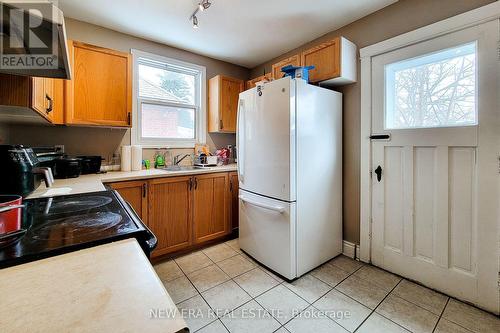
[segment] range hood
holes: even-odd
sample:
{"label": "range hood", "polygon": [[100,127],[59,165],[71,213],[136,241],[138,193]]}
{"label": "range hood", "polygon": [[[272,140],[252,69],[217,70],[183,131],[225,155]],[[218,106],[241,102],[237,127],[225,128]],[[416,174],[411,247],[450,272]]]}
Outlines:
{"label": "range hood", "polygon": [[71,79],[71,73],[63,12],[49,1],[28,1],[0,0],[0,34],[2,39],[0,46],[0,73],[38,77],[43,77],[63,79]]}

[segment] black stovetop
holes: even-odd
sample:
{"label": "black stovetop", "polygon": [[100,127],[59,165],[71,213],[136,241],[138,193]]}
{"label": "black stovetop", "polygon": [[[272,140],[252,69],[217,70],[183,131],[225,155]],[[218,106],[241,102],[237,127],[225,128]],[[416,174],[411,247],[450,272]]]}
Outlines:
{"label": "black stovetop", "polygon": [[24,200],[22,227],[28,231],[19,238],[0,244],[0,268],[11,266],[60,254],[128,238],[136,238],[148,256],[156,244],[154,236],[140,220],[127,203],[113,190],[89,193],[54,197],[50,198],[41,198]]}

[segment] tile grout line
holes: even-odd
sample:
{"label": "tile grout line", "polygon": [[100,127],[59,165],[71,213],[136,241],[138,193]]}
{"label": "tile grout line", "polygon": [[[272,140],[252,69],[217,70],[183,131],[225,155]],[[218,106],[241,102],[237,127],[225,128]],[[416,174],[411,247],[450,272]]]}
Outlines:
{"label": "tile grout line", "polygon": [[[256,266],[251,269],[240,274],[235,276],[234,278],[231,277],[225,272],[215,263],[190,273],[189,274],[199,271],[210,266],[214,265],[221,269],[224,274],[230,278],[209,288],[201,292],[198,289],[191,280],[188,276],[188,275],[183,272],[182,272],[186,278],[187,278],[191,285],[195,288],[199,295],[200,294],[206,292],[227,282],[231,280],[234,282],[241,288],[251,297],[253,297],[241,287],[234,279],[243,275],[249,272],[254,269],[259,269],[259,266]],[[258,295],[257,297],[283,283],[276,280],[269,275],[264,271],[263,272],[265,273],[272,279],[278,283],[278,284],[267,290]],[[188,300],[197,296],[198,295],[195,295],[188,298],[177,303],[175,304],[178,304]],[[170,281],[183,277],[184,276],[180,276]]]}
{"label": "tile grout line", "polygon": [[[330,292],[335,288],[320,279],[315,277],[312,275],[310,275],[314,278],[324,283],[330,287],[329,291],[325,293],[320,297],[313,302],[311,303],[302,297],[286,286],[285,282],[289,283],[288,281],[284,281],[280,284],[282,285],[298,297],[307,303],[308,305],[307,307],[300,311],[293,317],[283,324],[282,327],[286,329],[285,325],[287,324],[304,312],[307,308],[312,307],[322,313],[324,313],[323,311],[314,306],[315,301],[316,302]],[[338,283],[337,282],[336,286],[342,282],[356,272],[364,266],[360,266],[355,270],[343,279]],[[332,321],[336,324],[340,326],[345,329],[345,327],[344,327],[330,317],[326,316],[326,318]],[[341,268],[334,265],[335,267],[340,269],[345,272],[348,272],[341,269]],[[255,300],[258,304],[262,306],[257,300]],[[309,273],[302,275],[304,276],[311,273],[307,272]],[[278,286],[276,286],[270,289],[271,290]],[[328,264],[328,261],[327,263],[324,264]]]}
{"label": "tile grout line", "polygon": [[[295,292],[286,285],[291,282],[285,280],[280,282],[267,271],[265,266],[261,266],[258,262],[245,257],[243,252],[236,250],[226,242],[219,244],[224,244],[236,253],[222,260],[216,262],[205,253],[204,250],[199,250],[203,255],[207,257],[210,263],[209,265],[195,270],[187,274],[176,261],[182,257],[171,259],[179,269],[182,275],[165,282],[170,282],[185,276],[192,287],[196,290],[197,294],[179,302],[176,305],[192,299],[199,295],[208,306],[212,308],[200,291],[192,282],[188,275],[214,265],[224,273],[229,279],[203,291],[206,292],[231,280],[251,298],[247,301],[229,312],[234,311],[249,303],[253,300],[261,307],[280,325],[276,330],[286,329],[285,325],[300,316],[307,309],[311,307],[322,313],[324,313],[313,305],[333,290],[338,292],[358,303],[368,308],[367,306],[341,291],[335,288],[364,267],[370,266],[387,273],[393,274],[401,279],[374,308],[369,314],[357,327],[353,332],[357,332],[364,323],[375,313],[386,319],[405,330],[409,330],[391,319],[381,314],[376,311],[389,295],[399,298],[407,302],[436,316],[435,313],[414,302],[394,293],[394,290],[404,281],[412,281],[393,273],[387,271],[376,266],[369,264],[362,263],[362,265],[350,273],[330,261],[323,263],[349,274],[333,286],[319,278],[311,274],[313,270],[304,275],[310,274],[314,278],[329,286],[329,290],[311,303]],[[273,316],[269,312],[264,306],[257,301],[257,298],[280,285],[282,285],[288,290],[305,302],[307,306],[283,324]],[[250,295],[235,279],[245,274],[250,272],[255,269],[261,270],[277,284],[255,296]],[[239,255],[255,266],[231,278],[218,264],[224,261],[235,257]],[[431,289],[431,290],[447,297],[446,302],[440,313],[432,331],[434,333],[439,323],[443,318],[444,313],[452,297]],[[222,320],[222,317],[216,316],[214,320],[197,330],[201,330],[219,320],[227,331],[231,332]],[[335,322],[339,326],[344,327],[328,316],[325,317]],[[370,280],[359,277],[358,278],[373,284]],[[188,256],[197,252],[195,251],[183,256]],[[455,324],[465,329],[463,326],[452,321]]]}
{"label": "tile grout line", "polygon": [[[196,295],[190,298],[190,299],[195,297],[199,295],[212,311],[215,311],[210,304],[205,298],[202,294],[194,284],[192,284],[195,289],[198,293],[198,295]],[[224,327],[228,332],[230,332],[229,330],[224,324],[218,315],[217,314],[217,318],[206,325],[197,330],[198,331],[213,323],[218,320],[219,320]],[[190,282],[191,284],[191,280],[186,276],[186,277]]]}
{"label": "tile grout line", "polygon": [[439,323],[446,308],[449,302],[450,298],[451,297],[448,297],[444,307],[443,308],[441,312],[437,321],[436,322],[432,331],[432,333],[434,333]]}
{"label": "tile grout line", "polygon": [[[199,294],[189,298],[189,299],[193,298],[199,295],[212,311],[214,311],[214,310],[210,304],[198,289],[191,281],[188,276],[184,272],[180,266],[179,267],[186,277],[196,290]],[[199,331],[204,328],[212,324],[216,321],[219,320],[223,326],[227,331],[227,332],[231,333],[219,316],[217,316],[217,318],[206,325],[198,329],[197,331]],[[202,253],[215,265],[225,273],[229,278],[229,279],[222,283],[217,285],[217,286],[222,284],[233,279],[222,270],[217,263],[212,260],[208,255],[201,250]],[[216,286],[213,287],[206,290],[207,291],[216,287]],[[227,246],[229,247],[234,251],[228,244]],[[225,258],[227,259],[231,258],[230,256],[229,258]],[[226,243],[222,243],[220,244],[224,244]],[[238,253],[235,254],[238,255]]]}
{"label": "tile grout line", "polygon": [[[230,313],[247,304],[253,300],[259,304],[267,313],[268,311],[262,305],[252,298],[252,296],[235,281],[233,277],[229,276],[217,263],[212,261],[213,263],[226,274],[229,278],[229,279],[215,286],[204,291],[205,292],[216,287],[221,285],[226,282],[231,281],[234,283],[250,297],[250,300],[231,310],[230,309]],[[219,317],[218,315],[216,320],[219,320],[226,330],[230,333],[232,332],[229,329],[222,320],[223,317]],[[210,308],[215,311],[199,290],[195,287],[198,292],[203,299]],[[237,277],[244,274],[249,271],[255,268],[254,266],[253,268],[240,274],[234,277]],[[225,259],[220,261],[222,261],[234,257],[241,254],[236,253],[236,255]],[[204,327],[205,327],[209,325],[215,321],[215,320],[209,324],[205,326]],[[271,314],[269,314],[269,315],[273,318]],[[246,258],[243,259],[247,260]]]}
{"label": "tile grout line", "polygon": [[[273,289],[281,285],[282,285],[298,297],[307,303],[309,305],[300,311],[293,317],[291,318],[278,328],[285,327],[286,324],[296,318],[308,308],[311,306],[322,313],[322,311],[316,308],[313,304],[330,292],[335,288],[318,278],[311,275],[314,278],[324,283],[330,287],[330,290],[317,299],[312,303],[306,300],[285,285],[285,280],[280,282],[274,278],[267,272],[263,268],[258,262],[255,262],[255,266],[251,269],[233,277],[231,277],[214,261],[202,250],[199,250],[213,263],[209,265],[189,273],[190,274],[210,266],[215,265],[225,273],[229,278],[229,279],[202,292],[206,292],[231,280],[239,287],[250,297],[249,301],[232,310],[231,312],[248,303],[253,300],[267,312],[275,320],[280,324],[282,323],[271,315],[265,307],[258,302],[256,298]],[[278,283],[277,285],[263,292],[254,298],[234,280],[236,278],[256,268],[260,269],[272,279]],[[185,272],[174,259],[175,264],[179,267],[183,274],[198,293],[199,294],[188,298],[176,304],[176,305],[200,295],[207,305],[212,308],[199,290],[192,282]],[[337,286],[366,265],[363,264],[335,285]],[[211,324],[215,321],[220,320],[224,327],[230,332],[230,331],[224,324],[219,316],[215,320],[202,327],[201,329]],[[329,264],[347,273],[344,269],[328,262],[324,264]],[[237,254],[220,261],[221,262],[225,260],[242,254],[237,252]],[[327,318],[333,321],[338,325],[344,328],[344,327],[332,319],[328,317]],[[253,263],[253,262],[242,256],[246,260]]]}
{"label": "tile grout line", "polygon": [[[394,290],[403,280],[404,279],[400,279],[400,280],[388,293],[374,308],[373,310],[371,309],[370,308],[371,311],[369,315],[362,321],[354,331],[355,332],[357,332],[362,325],[371,317],[376,310]],[[397,323],[386,317],[378,313],[376,313],[387,319],[406,330],[408,330],[407,329]],[[347,295],[346,295],[346,296],[350,297]]]}
{"label": "tile grout line", "polygon": [[[280,283],[264,270],[260,269],[279,284],[263,292],[254,298],[234,280],[236,278],[256,268],[262,268],[256,261],[255,266],[251,269],[233,277],[229,276],[221,267],[202,250],[199,250],[213,263],[209,265],[189,273],[190,274],[208,267],[214,265],[220,269],[225,274],[229,277],[229,279],[210,288],[202,292],[206,292],[229,281],[233,282],[245,292],[250,297],[249,301],[244,303],[231,311],[232,312],[253,300],[269,314],[268,310],[263,305],[258,302],[256,298],[273,289],[281,285],[282,285],[298,297],[308,304],[308,306],[300,311],[293,317],[284,323],[280,328],[283,327],[291,321],[296,318],[308,308],[312,307],[321,312],[323,312],[314,306],[315,301],[316,302],[334,289],[349,298],[365,307],[365,305],[336,289],[337,286],[361,269],[366,266],[365,263],[350,273],[332,263],[328,262],[324,263],[334,266],[336,268],[349,274],[332,287],[332,286],[311,274],[312,277],[331,287],[328,291],[322,295],[312,303],[302,297],[286,286],[285,282],[291,283],[285,280]],[[202,293],[192,282],[185,272],[175,260],[174,261],[176,264],[190,283],[199,294],[191,297],[176,304],[179,304],[200,295],[205,302],[211,307],[207,300],[203,297]],[[372,315],[375,310],[396,287],[404,279],[401,279],[398,283],[379,303],[361,323],[355,331]],[[223,317],[216,317],[218,318],[203,327],[205,327],[211,324],[216,320],[220,320],[224,327],[230,332],[228,328],[224,324],[221,319]],[[229,259],[242,254],[235,251],[236,254],[220,261],[219,262]],[[331,318],[327,316],[327,318],[345,329],[342,325]],[[279,321],[270,314],[270,316],[280,324],[282,323]],[[252,263],[253,262],[241,256],[246,260]],[[229,247],[234,251],[230,246],[226,244]],[[306,275],[312,272],[308,272]]]}
{"label": "tile grout line", "polygon": [[[215,311],[210,304],[205,298],[197,287],[194,285],[180,265],[174,260],[176,264],[180,269],[186,278],[197,292],[198,294],[191,297],[176,304],[175,305],[179,304],[195,297],[199,295],[212,311]],[[229,278],[229,279],[213,287],[206,290],[204,291],[207,291],[226,282],[230,280],[232,280],[230,276],[221,269],[217,263],[213,261],[210,257],[203,252],[203,250],[198,251],[198,252],[202,252],[212,263],[212,264],[191,272],[192,273],[193,273],[200,270],[210,266],[213,264],[214,265],[223,271]],[[210,325],[216,321],[219,320],[224,327],[228,332],[230,332],[228,328],[224,324],[219,316],[217,316],[217,318],[206,325],[202,327],[197,330],[198,331]],[[197,252],[192,252],[192,253],[196,253]],[[225,243],[220,243],[223,244]]]}
{"label": "tile grout line", "polygon": [[[256,298],[273,289],[283,284],[283,286],[308,304],[308,306],[299,312],[282,325],[283,328],[288,323],[299,316],[302,312],[311,306],[321,312],[323,312],[316,308],[313,304],[330,292],[335,289],[337,291],[356,302],[366,307],[365,305],[336,289],[334,288],[361,269],[366,266],[365,263],[350,273],[345,278],[338,282],[335,286],[331,287],[331,285],[312,275],[312,277],[326,284],[331,288],[312,303],[302,297],[286,286],[285,282],[290,283],[285,280],[281,282],[277,281],[269,274],[264,270],[260,269],[279,284],[263,292],[254,298],[235,281],[234,279],[256,268],[262,267],[255,261],[256,265],[253,268],[234,277],[230,277],[225,271],[202,250],[199,250],[213,263],[209,265],[189,273],[190,274],[203,269],[212,265],[216,266],[224,272],[229,278],[229,279],[210,288],[202,292],[206,292],[231,280],[247,294],[251,299],[238,307],[232,310],[233,311],[253,300],[263,308],[269,314],[268,310],[263,305],[258,302]],[[191,297],[176,304],[179,304],[200,295],[205,302],[212,308],[199,290],[192,282],[185,272],[175,260],[174,261],[176,264],[190,283],[199,294]],[[324,264],[329,264],[347,273],[348,272],[332,263],[327,262]],[[226,329],[230,332],[219,317],[213,321],[203,327],[205,327],[211,324],[216,320],[220,320]],[[376,310],[373,310],[358,327],[359,328],[364,322]],[[327,316],[328,319],[333,321],[338,325],[346,329],[342,325],[331,318]],[[383,301],[402,280],[401,279],[398,283],[379,304]],[[242,254],[237,254],[220,261],[221,262],[225,260]],[[281,322],[279,321],[270,314],[271,317],[281,324]],[[251,261],[241,256],[246,260],[252,263]],[[310,274],[311,272],[306,273]]]}
{"label": "tile grout line", "polygon": [[[345,294],[336,288],[337,286],[350,277],[354,275],[360,269],[365,266],[363,265],[356,269],[351,273],[343,279],[340,281],[326,293],[321,296],[321,297],[317,299],[312,303],[310,305],[319,311],[323,313],[325,312],[321,310],[314,305],[317,302],[327,294],[334,290],[340,293],[354,301],[369,309],[368,307],[348,295]],[[344,329],[348,331],[350,331],[348,329],[341,324],[330,317],[326,315],[326,318],[332,321]],[[340,269],[344,271],[343,269],[334,265],[335,267]],[[318,278],[317,279],[325,283],[327,282],[325,282]]]}
{"label": "tile grout line", "polygon": [[[330,288],[327,292],[323,294],[317,299],[313,302],[311,303],[293,291],[292,289],[288,288],[286,284],[284,282],[291,283],[287,281],[284,281],[282,284],[289,290],[297,296],[304,300],[304,301],[310,305],[312,305],[316,302],[334,289],[338,285],[348,278],[353,274],[363,267],[364,266],[361,266],[358,268],[343,279],[334,286],[333,287],[329,284],[316,277],[311,274],[312,277],[316,279],[329,286]],[[308,274],[310,274],[312,271],[301,276],[301,278]],[[294,282],[293,280],[292,283]]]}
{"label": "tile grout line", "polygon": [[[394,290],[401,282],[406,281],[410,282],[415,283],[415,282],[409,280],[404,277],[385,270],[371,264],[367,264],[370,266],[378,269],[382,271],[396,276],[402,279],[398,283],[384,298],[380,303],[378,303],[375,309],[385,300],[385,298],[391,294],[395,297],[399,298],[418,307],[419,308],[424,310],[434,315],[439,317],[438,322],[445,309],[449,301],[452,297],[432,289],[426,287],[417,283],[417,285],[430,290],[434,292],[447,297],[448,298],[445,306],[441,312],[441,315],[438,316],[437,314],[425,308],[420,305],[415,303],[412,301],[393,293]],[[358,278],[370,283],[375,286],[382,289],[382,288],[369,280],[364,278],[358,277]],[[380,315],[396,324],[401,327],[402,326],[390,319],[378,313]],[[354,299],[348,295],[337,289],[337,290],[349,298]],[[359,304],[365,305],[358,301]],[[458,325],[462,327],[464,326]],[[407,330],[409,329],[404,328]]]}

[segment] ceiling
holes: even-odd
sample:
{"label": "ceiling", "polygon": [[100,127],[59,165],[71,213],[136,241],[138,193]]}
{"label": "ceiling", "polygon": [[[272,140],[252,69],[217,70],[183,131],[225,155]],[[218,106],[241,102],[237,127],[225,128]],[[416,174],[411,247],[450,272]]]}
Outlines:
{"label": "ceiling", "polygon": [[193,29],[188,19],[198,4],[199,0],[87,0],[83,1],[67,0],[58,0],[59,6],[67,17],[91,23],[125,33],[169,45],[228,62],[251,68],[356,20],[397,1],[395,0],[358,0],[352,1],[338,0],[212,0],[212,6],[207,10],[198,14],[199,29]]}

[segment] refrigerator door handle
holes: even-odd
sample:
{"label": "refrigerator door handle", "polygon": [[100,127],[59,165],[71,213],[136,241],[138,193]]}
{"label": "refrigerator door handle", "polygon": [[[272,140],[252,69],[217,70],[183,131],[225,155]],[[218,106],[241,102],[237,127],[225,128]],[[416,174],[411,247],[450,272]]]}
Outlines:
{"label": "refrigerator door handle", "polygon": [[269,205],[263,203],[257,202],[242,195],[241,196],[240,194],[239,199],[245,202],[254,206],[255,206],[269,210],[275,211],[281,214],[282,214],[285,212],[286,208],[281,206]]}
{"label": "refrigerator door handle", "polygon": [[245,125],[241,119],[244,112],[244,99],[239,99],[237,115],[237,135],[236,139],[237,147],[237,156],[238,160],[237,167],[239,182],[242,183],[244,182],[244,157],[243,157],[245,153],[244,148],[245,135],[244,130]]}

